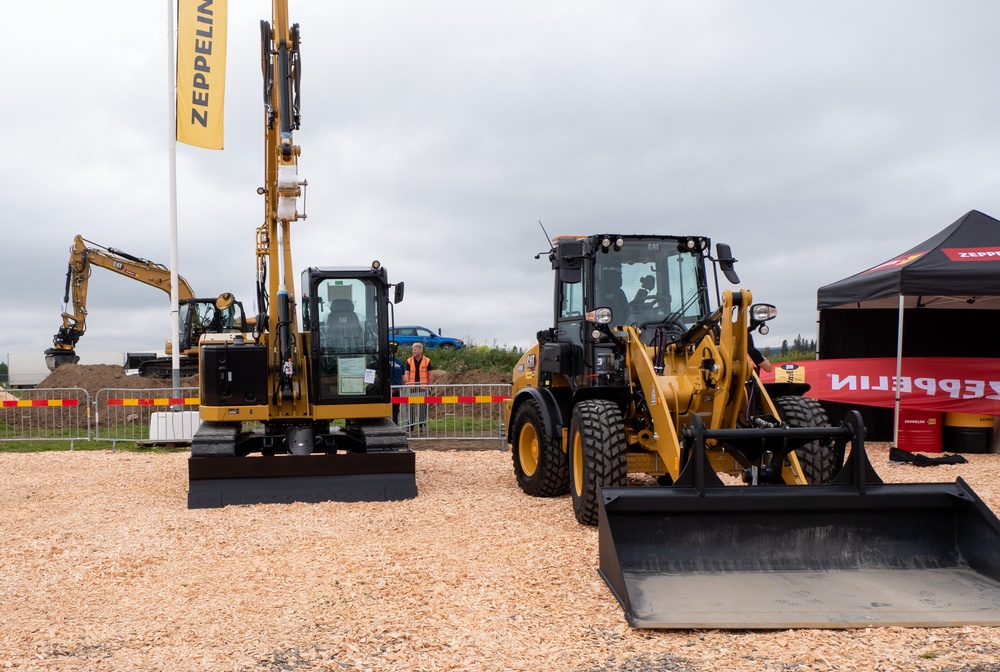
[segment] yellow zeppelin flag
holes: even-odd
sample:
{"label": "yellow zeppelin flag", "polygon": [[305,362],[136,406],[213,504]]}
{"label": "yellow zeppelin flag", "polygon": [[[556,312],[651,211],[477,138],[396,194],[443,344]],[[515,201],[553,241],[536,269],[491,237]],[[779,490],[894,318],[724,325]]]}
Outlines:
{"label": "yellow zeppelin flag", "polygon": [[177,73],[177,140],[183,143],[209,149],[223,149],[227,8],[227,0],[178,0]]}

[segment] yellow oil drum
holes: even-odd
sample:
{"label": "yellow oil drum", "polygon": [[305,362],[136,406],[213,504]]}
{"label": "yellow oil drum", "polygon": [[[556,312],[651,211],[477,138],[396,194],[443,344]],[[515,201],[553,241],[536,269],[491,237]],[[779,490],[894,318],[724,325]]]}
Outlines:
{"label": "yellow oil drum", "polygon": [[994,422],[994,417],[989,415],[948,412],[944,414],[944,425],[942,433],[944,449],[950,452],[967,453],[989,453],[992,441]]}

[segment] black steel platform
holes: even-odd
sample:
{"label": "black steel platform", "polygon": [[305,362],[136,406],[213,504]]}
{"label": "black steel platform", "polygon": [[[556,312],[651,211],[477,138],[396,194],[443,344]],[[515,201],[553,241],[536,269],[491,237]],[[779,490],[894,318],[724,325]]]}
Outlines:
{"label": "black steel platform", "polygon": [[398,452],[262,456],[230,457],[189,457],[189,481],[188,508],[217,508],[230,505],[274,503],[341,501],[346,502],[406,500],[417,496],[414,453],[408,450]]}

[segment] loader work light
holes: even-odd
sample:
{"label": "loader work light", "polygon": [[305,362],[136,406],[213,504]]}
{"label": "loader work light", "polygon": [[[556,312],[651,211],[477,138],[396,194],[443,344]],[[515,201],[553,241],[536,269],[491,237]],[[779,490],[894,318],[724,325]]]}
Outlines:
{"label": "loader work light", "polygon": [[598,324],[610,324],[612,320],[612,310],[607,307],[596,308],[594,311],[589,311],[586,316],[588,321]]}
{"label": "loader work light", "polygon": [[769,304],[754,304],[751,308],[751,313],[754,320],[758,322],[764,322],[776,318],[776,307]]}

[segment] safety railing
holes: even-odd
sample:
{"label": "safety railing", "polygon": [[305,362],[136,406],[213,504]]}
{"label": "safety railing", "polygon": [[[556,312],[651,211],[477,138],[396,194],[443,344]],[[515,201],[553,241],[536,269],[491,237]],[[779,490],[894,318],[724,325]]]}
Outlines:
{"label": "safety railing", "polygon": [[510,397],[511,388],[510,384],[457,384],[453,385],[430,385],[422,387],[393,386],[394,418],[399,426],[407,431],[410,440],[471,439],[494,439],[503,440],[504,424],[501,409],[502,401]]}
{"label": "safety railing", "polygon": [[197,388],[180,388],[175,392],[174,388],[134,389],[106,388],[95,393],[94,408],[94,439],[115,443],[119,441],[166,444],[185,443],[190,441],[200,422],[198,409],[200,401]]}
{"label": "safety railing", "polygon": [[[125,389],[107,388],[99,390],[92,399],[86,390],[78,388],[0,390],[0,441],[47,440],[69,440],[71,444],[79,440],[110,441],[113,447],[118,441],[154,444],[181,444],[189,442],[200,423],[198,390],[194,388]],[[504,428],[501,405],[510,395],[510,384],[454,384],[421,387],[393,386],[393,418],[412,440],[493,439],[503,442]]]}
{"label": "safety railing", "polygon": [[91,406],[89,392],[80,388],[35,388],[31,389],[0,390],[0,440],[68,440],[72,450],[75,441],[90,439],[90,426],[89,417]]}

